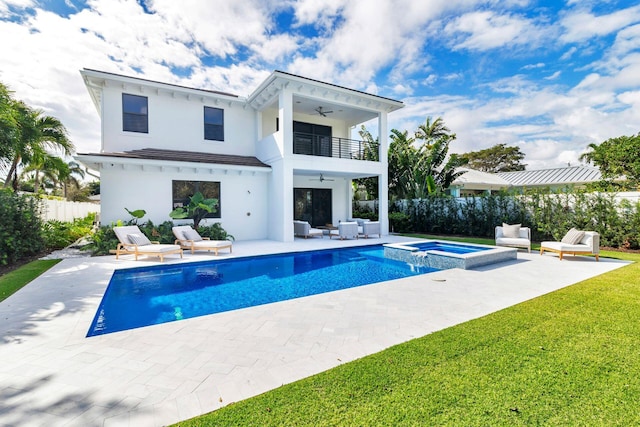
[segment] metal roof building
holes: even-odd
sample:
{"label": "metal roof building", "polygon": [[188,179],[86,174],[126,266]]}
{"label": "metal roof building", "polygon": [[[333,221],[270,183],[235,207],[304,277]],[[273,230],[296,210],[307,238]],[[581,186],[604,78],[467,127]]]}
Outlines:
{"label": "metal roof building", "polygon": [[588,183],[601,181],[601,174],[598,168],[587,166],[570,166],[568,167],[537,170],[530,170],[511,172],[504,172],[496,174],[501,178],[509,182],[514,187],[561,187],[571,185],[583,185]]}

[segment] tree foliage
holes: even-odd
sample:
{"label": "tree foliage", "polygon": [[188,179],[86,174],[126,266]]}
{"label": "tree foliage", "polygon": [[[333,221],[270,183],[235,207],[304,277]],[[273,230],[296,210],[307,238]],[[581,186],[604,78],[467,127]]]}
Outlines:
{"label": "tree foliage", "polygon": [[198,229],[200,221],[205,218],[207,214],[217,212],[218,199],[214,198],[205,198],[201,192],[197,192],[190,198],[189,205],[175,208],[169,215],[172,219],[192,219],[194,222],[194,228]]}
{"label": "tree foliage", "polygon": [[468,167],[475,170],[492,173],[518,171],[525,170],[526,164],[521,163],[525,156],[525,154],[521,152],[519,147],[511,146],[502,143],[486,149],[462,154],[459,156],[468,161]]}
{"label": "tree foliage", "polygon": [[388,170],[389,176],[389,194],[391,199],[407,199],[420,198],[430,194],[438,193],[448,188],[455,179],[464,173],[456,170],[467,162],[455,154],[448,156],[449,144],[456,139],[456,135],[447,128],[441,118],[434,119],[427,117],[425,123],[419,126],[412,137],[407,130],[403,132],[396,129],[391,130],[388,158],[389,162]]}
{"label": "tree foliage", "polygon": [[75,149],[68,137],[66,129],[62,123],[54,117],[44,115],[42,111],[31,108],[23,102],[12,98],[11,94],[4,85],[0,84],[0,168],[6,171],[4,186],[17,190],[19,177],[23,169],[36,171],[35,188],[39,186],[38,178],[39,172],[51,172],[57,182],[61,182],[68,178],[69,168],[67,164],[54,154],[71,155]]}
{"label": "tree foliage", "polygon": [[583,154],[579,159],[587,161],[599,167],[602,176],[606,179],[618,179],[625,176],[627,180],[636,185],[640,182],[640,132],[636,135],[615,137],[607,140],[598,145],[593,143],[588,145],[589,151]]}

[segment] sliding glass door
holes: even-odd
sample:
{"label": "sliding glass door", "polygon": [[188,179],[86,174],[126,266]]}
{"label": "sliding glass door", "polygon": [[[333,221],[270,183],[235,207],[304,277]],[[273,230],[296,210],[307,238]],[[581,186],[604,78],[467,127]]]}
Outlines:
{"label": "sliding glass door", "polygon": [[294,189],[294,220],[300,220],[307,221],[313,226],[323,226],[332,222],[332,198],[331,189],[295,188]]}

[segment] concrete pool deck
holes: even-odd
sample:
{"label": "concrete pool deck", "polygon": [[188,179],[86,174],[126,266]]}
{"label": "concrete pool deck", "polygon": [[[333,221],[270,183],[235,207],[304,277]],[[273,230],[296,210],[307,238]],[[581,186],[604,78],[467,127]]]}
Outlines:
{"label": "concrete pool deck", "polygon": [[[129,256],[117,261],[114,256],[66,259],[0,304],[0,426],[162,426],[199,415],[426,334],[470,320],[624,266],[625,262],[602,258],[599,263],[589,257],[567,257],[562,261],[550,254],[519,252],[517,260],[466,270],[454,269],[392,281],[89,338],[85,337],[114,269],[157,264],[157,258],[134,260]],[[164,264],[304,250],[417,240],[390,236],[380,239],[345,241],[315,238],[286,243],[269,241],[235,242],[232,255],[211,256],[204,253],[185,254],[185,261],[168,255]]]}

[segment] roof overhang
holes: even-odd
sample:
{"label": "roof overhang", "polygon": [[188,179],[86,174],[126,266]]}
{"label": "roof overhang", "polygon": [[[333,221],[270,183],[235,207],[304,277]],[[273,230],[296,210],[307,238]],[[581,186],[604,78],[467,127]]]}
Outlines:
{"label": "roof overhang", "polygon": [[380,112],[390,113],[404,107],[403,102],[340,86],[279,71],[275,71],[248,97],[247,102],[255,109],[259,111],[277,107],[279,94],[282,90],[289,88],[293,94],[294,112],[311,115],[317,115],[317,108],[321,107],[325,110],[336,111],[340,118],[351,125],[355,125],[377,118]]}
{"label": "roof overhang", "polygon": [[[74,158],[89,168],[100,171],[109,169],[149,171],[153,170],[164,172],[172,171],[180,173],[188,172],[193,173],[220,173],[227,174],[231,172],[238,174],[259,174],[271,173],[271,167],[252,157],[231,156],[223,155],[214,155],[207,153],[181,152],[175,152],[171,150],[154,150],[154,154],[160,152],[160,156],[143,152],[146,150],[136,150],[132,152],[106,153],[78,153]],[[183,157],[175,154],[173,159],[166,158],[174,153],[184,153]]]}
{"label": "roof overhang", "polygon": [[166,83],[135,77],[126,76],[118,74],[84,68],[80,71],[84,82],[89,92],[94,105],[99,113],[101,113],[101,100],[103,90],[108,87],[118,87],[124,90],[132,91],[143,94],[146,93],[165,94],[173,97],[180,96],[184,97],[190,100],[201,100],[201,102],[224,105],[231,105],[235,103],[246,105],[246,99],[235,95],[219,91],[192,88],[174,84]]}

